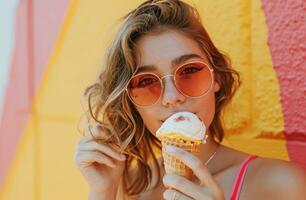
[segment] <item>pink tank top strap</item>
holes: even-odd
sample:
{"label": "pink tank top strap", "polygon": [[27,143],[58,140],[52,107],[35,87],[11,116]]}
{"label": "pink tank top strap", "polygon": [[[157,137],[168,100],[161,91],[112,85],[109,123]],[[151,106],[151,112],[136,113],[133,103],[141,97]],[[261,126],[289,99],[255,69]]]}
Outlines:
{"label": "pink tank top strap", "polygon": [[243,182],[248,166],[250,162],[251,161],[257,157],[256,155],[249,155],[245,161],[243,163],[236,176],[235,182],[234,183],[230,200],[238,200],[239,196],[242,186]]}

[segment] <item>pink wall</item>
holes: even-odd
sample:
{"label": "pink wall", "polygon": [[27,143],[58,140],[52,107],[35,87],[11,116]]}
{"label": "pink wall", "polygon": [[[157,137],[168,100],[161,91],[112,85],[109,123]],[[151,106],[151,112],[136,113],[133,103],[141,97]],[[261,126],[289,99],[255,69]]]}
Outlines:
{"label": "pink wall", "polygon": [[20,0],[16,15],[15,38],[15,45],[10,69],[7,89],[4,95],[3,117],[0,123],[0,187],[1,189],[13,158],[27,121],[28,117],[32,114],[31,105],[44,71],[54,44],[61,26],[69,4],[69,0],[46,0],[42,1],[24,0]]}
{"label": "pink wall", "polygon": [[306,166],[306,98],[305,100],[306,92],[306,37],[306,5],[305,1],[299,0],[282,0],[278,1],[262,0],[262,7],[265,13],[268,30],[268,43],[271,52],[273,65],[276,71],[280,86],[282,110],[284,115],[285,125],[285,135],[287,142],[288,154],[291,160]]}

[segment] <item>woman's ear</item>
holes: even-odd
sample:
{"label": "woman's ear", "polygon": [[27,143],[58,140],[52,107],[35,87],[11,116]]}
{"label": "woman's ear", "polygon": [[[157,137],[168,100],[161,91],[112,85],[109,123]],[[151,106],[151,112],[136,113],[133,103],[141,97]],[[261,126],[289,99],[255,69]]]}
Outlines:
{"label": "woman's ear", "polygon": [[216,81],[215,80],[214,87],[214,92],[218,92],[220,90],[220,86],[218,82]]}

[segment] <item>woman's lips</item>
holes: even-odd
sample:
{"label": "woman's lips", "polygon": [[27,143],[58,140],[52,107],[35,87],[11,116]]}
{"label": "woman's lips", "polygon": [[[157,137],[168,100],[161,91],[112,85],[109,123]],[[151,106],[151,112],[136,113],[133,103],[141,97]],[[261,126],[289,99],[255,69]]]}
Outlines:
{"label": "woman's lips", "polygon": [[[164,123],[168,118],[174,114],[176,113],[174,113],[170,115],[162,120],[158,120],[162,123]],[[196,112],[191,112],[196,115],[197,115]],[[190,112],[188,111],[179,111],[182,112]]]}

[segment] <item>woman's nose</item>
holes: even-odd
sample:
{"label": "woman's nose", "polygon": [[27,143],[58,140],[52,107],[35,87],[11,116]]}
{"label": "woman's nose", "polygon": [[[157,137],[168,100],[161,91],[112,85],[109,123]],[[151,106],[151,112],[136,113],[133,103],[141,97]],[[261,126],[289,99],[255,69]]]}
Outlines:
{"label": "woman's nose", "polygon": [[163,82],[164,86],[162,98],[162,102],[163,106],[169,107],[173,107],[178,106],[175,104],[180,104],[184,102],[186,98],[184,95],[179,92],[175,86],[173,79],[173,76],[166,76],[168,77],[164,77]]}

